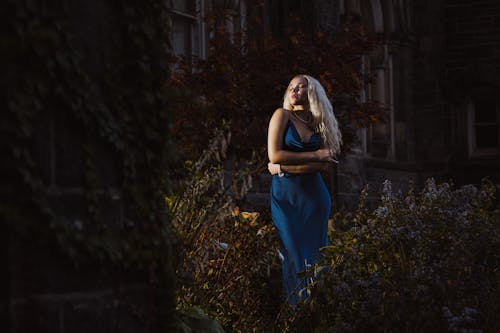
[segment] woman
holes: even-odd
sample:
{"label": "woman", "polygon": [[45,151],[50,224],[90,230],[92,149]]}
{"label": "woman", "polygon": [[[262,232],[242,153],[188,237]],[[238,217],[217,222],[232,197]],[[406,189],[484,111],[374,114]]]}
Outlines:
{"label": "woman", "polygon": [[306,285],[306,280],[297,278],[297,273],[305,270],[306,266],[312,264],[317,258],[320,248],[327,245],[327,231],[331,205],[331,198],[319,171],[326,169],[329,163],[335,162],[333,156],[339,152],[342,139],[332,107],[321,84],[315,79],[307,75],[298,75],[292,79],[284,96],[283,108],[276,109],[270,121],[268,132],[268,154],[270,162],[267,167],[273,176],[270,194],[272,219],[280,237],[284,294],[292,305],[297,302],[299,293]]}

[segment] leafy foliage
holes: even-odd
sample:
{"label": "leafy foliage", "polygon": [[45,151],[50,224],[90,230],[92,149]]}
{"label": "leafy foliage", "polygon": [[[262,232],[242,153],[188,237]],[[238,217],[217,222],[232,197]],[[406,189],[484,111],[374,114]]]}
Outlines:
{"label": "leafy foliage", "polygon": [[[411,189],[405,196],[393,194],[390,181],[386,181],[379,205],[372,209],[365,205],[367,188],[363,193],[357,210],[337,215],[329,236],[331,245],[322,249],[323,258],[309,270],[300,274],[304,277],[311,277],[314,281],[307,290],[309,296],[294,309],[287,307],[281,294],[281,281],[277,239],[269,217],[240,211],[234,203],[222,167],[228,144],[227,135],[220,134],[197,163],[192,164],[182,194],[168,201],[174,215],[173,224],[179,238],[178,251],[180,260],[177,264],[178,287],[177,296],[179,309],[188,309],[198,306],[211,317],[216,319],[230,332],[278,332],[439,331],[460,332],[465,330],[498,331],[499,263],[500,237],[499,233],[500,211],[495,193],[497,187],[486,181],[479,189],[471,185],[456,189],[446,183],[436,185],[431,178],[423,189],[418,195]],[[251,172],[244,170],[236,179],[246,178]]]}
{"label": "leafy foliage", "polygon": [[[36,239],[37,244],[53,245],[76,266],[89,263],[100,264],[110,270],[139,270],[151,275],[151,284],[155,290],[157,310],[168,318],[173,302],[169,247],[169,233],[165,226],[166,219],[163,195],[168,185],[168,167],[170,162],[169,117],[165,87],[169,72],[169,28],[168,9],[162,1],[149,0],[139,3],[135,1],[109,2],[93,10],[90,18],[74,11],[85,8],[85,2],[51,3],[40,1],[8,1],[3,14],[1,38],[8,46],[2,51],[3,61],[8,63],[1,81],[6,113],[1,129],[2,151],[10,193],[14,194],[0,204],[0,214],[8,223],[6,227],[22,240]],[[82,194],[83,206],[73,213],[81,218],[75,222],[65,220],[55,208],[53,193],[64,187],[59,178],[64,173],[79,177],[74,170],[44,170],[47,157],[40,158],[40,150],[49,155],[52,145],[79,152],[83,157],[83,176],[73,184]],[[107,215],[102,199],[108,197],[109,180],[97,171],[99,167],[115,173],[116,182],[112,184],[124,208],[123,217]],[[59,132],[50,128],[56,122],[78,140],[66,142]],[[103,35],[95,36],[89,32],[86,19],[93,19]],[[100,150],[105,150],[110,159],[104,167]],[[43,174],[53,172],[51,180]]]}
{"label": "leafy foliage", "polygon": [[[219,22],[224,21],[224,13],[215,10],[207,16],[207,24],[212,30],[214,38],[210,42],[210,50],[207,59],[179,58],[179,70],[172,74],[174,90],[172,101],[175,110],[174,121],[174,132],[180,144],[189,152],[199,153],[199,147],[209,140],[212,128],[217,128],[223,119],[230,123],[233,135],[233,149],[237,156],[248,158],[252,149],[257,150],[259,156],[265,156],[266,132],[268,122],[274,110],[281,106],[281,101],[288,82],[294,75],[302,73],[311,75],[319,79],[327,91],[328,96],[332,96],[336,114],[341,125],[346,150],[355,138],[355,133],[357,128],[382,119],[383,110],[379,104],[360,102],[358,98],[362,84],[368,80],[361,71],[361,56],[375,46],[375,41],[368,37],[359,23],[347,20],[336,33],[308,32],[299,29],[283,35],[267,33],[255,33],[264,30],[260,21],[250,17],[248,24],[247,34],[228,34]],[[196,137],[186,135],[186,133],[197,133]]]}
{"label": "leafy foliage", "polygon": [[286,327],[292,331],[309,332],[408,331],[412,332],[435,331],[461,332],[468,331],[498,331],[500,324],[497,316],[499,312],[500,278],[498,269],[500,261],[500,211],[494,185],[485,180],[480,189],[470,185],[454,190],[447,182],[437,186],[430,178],[420,194],[416,195],[410,190],[404,197],[392,194],[390,181],[386,181],[380,204],[375,210],[367,210],[362,201],[357,211],[342,217],[338,222],[338,228],[331,233],[331,246],[323,249],[324,261],[318,264],[328,268],[311,290],[312,296],[304,302],[296,316],[292,318]]}
{"label": "leafy foliage", "polygon": [[173,227],[178,235],[179,243],[176,248],[180,261],[176,264],[178,289],[177,293],[178,307],[183,310],[199,306],[211,317],[217,319],[229,332],[267,332],[272,326],[279,305],[281,285],[278,275],[279,265],[274,245],[275,239],[274,230],[269,221],[261,219],[258,213],[240,212],[233,199],[244,192],[251,179],[252,168],[235,168],[231,177],[224,177],[223,160],[226,155],[230,136],[227,132],[220,131],[196,163],[189,164],[188,176],[182,184],[178,195],[167,197],[172,215]]}
{"label": "leafy foliage", "polygon": [[[169,119],[164,88],[169,73],[168,62],[168,45],[156,41],[169,35],[166,8],[153,0],[137,9],[133,4],[123,3],[114,8],[122,21],[117,22],[118,34],[116,44],[123,38],[127,38],[126,54],[111,54],[102,60],[109,62],[98,68],[107,70],[97,76],[86,58],[92,55],[82,53],[82,48],[75,39],[81,38],[71,25],[69,8],[57,5],[49,7],[34,3],[29,5],[13,2],[9,4],[9,10],[17,18],[5,24],[9,27],[6,39],[16,46],[8,50],[7,59],[13,63],[6,75],[13,80],[4,88],[7,105],[6,123],[2,128],[2,135],[10,135],[12,145],[8,152],[12,169],[22,174],[24,183],[29,189],[25,196],[33,198],[31,210],[52,214],[48,198],[48,188],[54,180],[42,179],[40,160],[34,157],[36,145],[32,141],[40,138],[33,133],[38,129],[38,122],[60,121],[82,135],[83,147],[70,147],[75,150],[83,149],[85,178],[82,182],[88,203],[89,232],[71,240],[80,243],[73,249],[63,249],[70,254],[81,246],[104,260],[121,261],[126,257],[133,259],[138,254],[124,253],[115,258],[116,251],[123,252],[132,244],[139,245],[138,241],[130,238],[128,246],[118,241],[117,249],[111,249],[108,242],[112,239],[99,239],[104,234],[105,238],[116,236],[115,230],[107,230],[98,204],[99,194],[106,186],[106,180],[97,174],[97,146],[106,147],[117,161],[116,170],[120,173],[118,186],[129,205],[127,215],[129,226],[146,229],[161,221],[165,205],[162,196],[166,189],[169,153],[168,127]],[[40,228],[36,233],[50,237],[49,225],[36,224],[29,228]],[[63,234],[65,226],[53,220],[51,226]],[[73,237],[77,229],[67,230],[68,234],[60,237]],[[54,133],[56,143],[62,145],[66,143]],[[127,230],[128,236],[134,237],[138,230]],[[90,224],[99,225],[99,232],[95,233]],[[110,66],[116,56],[119,61]],[[42,148],[49,149],[50,142]],[[151,24],[157,24],[153,30]]]}

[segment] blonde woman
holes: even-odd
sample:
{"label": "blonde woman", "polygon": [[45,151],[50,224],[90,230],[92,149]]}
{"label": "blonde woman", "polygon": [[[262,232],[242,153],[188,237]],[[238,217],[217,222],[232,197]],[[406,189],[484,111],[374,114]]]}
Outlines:
{"label": "blonde woman", "polygon": [[320,248],[327,245],[327,229],[331,206],[330,194],[319,172],[326,169],[330,163],[335,162],[334,157],[340,150],[342,139],[331,104],[320,82],[308,75],[298,75],[292,79],[284,95],[283,108],[276,109],[270,121],[268,132],[268,154],[269,160],[268,169],[273,176],[270,195],[272,217],[280,238],[280,249],[282,261],[283,288],[284,294],[290,304],[295,304],[301,291],[306,285],[306,281],[297,277],[298,272],[305,270],[306,266],[315,262]]}

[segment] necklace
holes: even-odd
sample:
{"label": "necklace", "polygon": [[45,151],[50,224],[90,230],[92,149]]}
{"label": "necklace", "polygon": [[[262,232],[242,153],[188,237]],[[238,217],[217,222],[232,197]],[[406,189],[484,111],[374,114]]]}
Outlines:
{"label": "necklace", "polygon": [[307,121],[297,115],[296,112],[292,112],[293,115],[300,121],[308,125],[309,125],[309,121]]}

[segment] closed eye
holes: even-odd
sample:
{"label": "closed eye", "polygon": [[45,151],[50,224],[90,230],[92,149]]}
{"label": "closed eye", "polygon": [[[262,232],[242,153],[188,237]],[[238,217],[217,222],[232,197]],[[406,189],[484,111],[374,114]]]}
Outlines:
{"label": "closed eye", "polygon": [[307,85],[302,85],[302,84],[300,85],[295,87],[291,86],[289,86],[288,90],[292,91],[297,87],[300,89],[306,89],[307,87]]}

